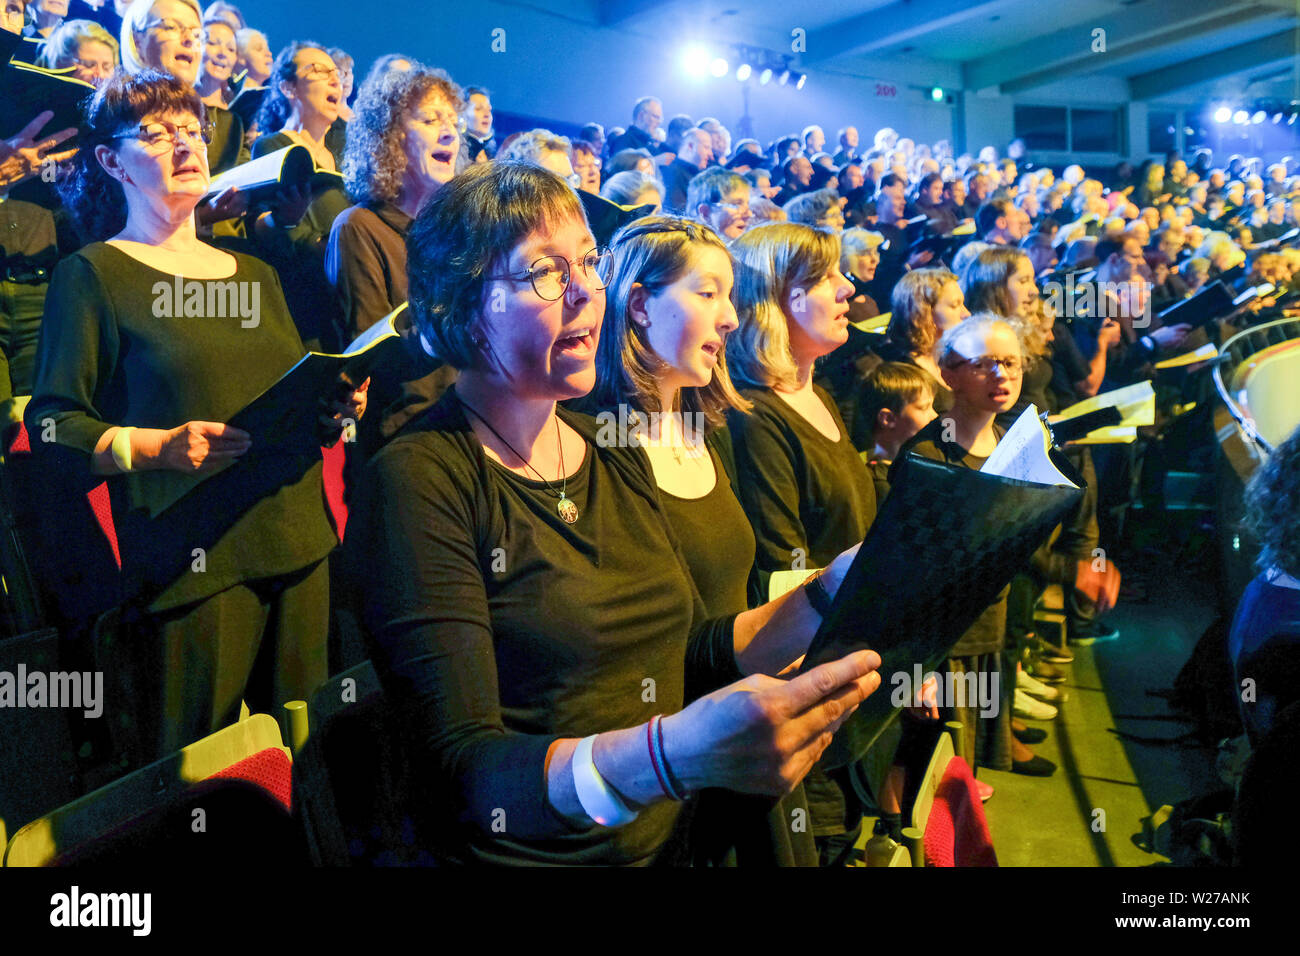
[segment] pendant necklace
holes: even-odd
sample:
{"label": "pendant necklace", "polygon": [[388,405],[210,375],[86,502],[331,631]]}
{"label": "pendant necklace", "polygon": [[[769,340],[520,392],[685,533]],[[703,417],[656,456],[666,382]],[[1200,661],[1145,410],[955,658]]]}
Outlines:
{"label": "pendant necklace", "polygon": [[[562,441],[560,431],[558,413],[556,419],[557,442],[562,480],[562,486],[558,493],[556,508],[558,514],[567,523],[572,524],[576,522],[579,516],[578,508],[572,500],[567,498],[567,471],[564,464]],[[506,441],[487,419],[461,399],[462,406],[480,420],[498,440],[544,483],[549,494],[556,494],[552,484]]]}

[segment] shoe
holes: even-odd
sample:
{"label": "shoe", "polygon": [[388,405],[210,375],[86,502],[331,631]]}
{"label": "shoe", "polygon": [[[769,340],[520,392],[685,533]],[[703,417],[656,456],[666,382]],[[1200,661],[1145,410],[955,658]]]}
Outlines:
{"label": "shoe", "polygon": [[1120,632],[1116,629],[1099,622],[1095,622],[1091,625],[1077,630],[1069,636],[1069,643],[1078,646],[1087,646],[1098,643],[1113,641],[1120,637]]}
{"label": "shoe", "polygon": [[994,788],[989,784],[977,779],[974,781],[976,791],[982,803],[986,803],[994,794]]}
{"label": "shoe", "polygon": [[1065,682],[1066,674],[1057,666],[1042,660],[1031,662],[1028,668],[1029,673],[1040,682],[1047,684],[1055,684]]}
{"label": "shoe", "polygon": [[1033,698],[1020,688],[1016,688],[1014,695],[1013,715],[1024,719],[1043,720],[1050,720],[1056,718],[1058,711],[1056,707]]}
{"label": "shoe", "polygon": [[1058,688],[1049,686],[1038,681],[1023,669],[1017,672],[1017,690],[1021,690],[1032,697],[1049,702],[1066,700],[1066,693]]}
{"label": "shoe", "polygon": [[1021,731],[1013,730],[1013,736],[1020,742],[1027,745],[1031,745],[1040,743],[1046,739],[1048,735],[1045,729],[1028,727]]}
{"label": "shoe", "polygon": [[1039,654],[1040,660],[1056,664],[1065,664],[1072,663],[1075,659],[1073,654],[1068,647],[1063,647],[1043,641]]}
{"label": "shoe", "polygon": [[1024,775],[1040,777],[1046,777],[1052,775],[1056,769],[1056,764],[1041,756],[1035,755],[1030,761],[1012,761],[1012,772]]}

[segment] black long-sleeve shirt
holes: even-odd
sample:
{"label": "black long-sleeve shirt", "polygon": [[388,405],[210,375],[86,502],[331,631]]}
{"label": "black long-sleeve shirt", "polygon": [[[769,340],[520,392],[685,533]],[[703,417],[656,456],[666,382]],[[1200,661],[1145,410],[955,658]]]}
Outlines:
{"label": "black long-sleeve shirt", "polygon": [[[824,567],[840,553],[863,540],[876,514],[875,486],[830,395],[816,385],[813,390],[832,415],[839,432],[839,441],[829,440],[770,388],[748,388],[741,392],[754,406],[751,414],[731,413],[729,419],[737,467],[739,497],[755,531],[757,586],[763,594],[772,571]],[[815,765],[804,781],[814,836],[827,836],[851,831],[861,822],[861,808],[843,769],[828,774]]]}
{"label": "black long-sleeve shirt", "polygon": [[553,811],[547,796],[543,763],[553,741],[630,727],[681,709],[686,677],[718,687],[740,678],[734,659],[733,616],[709,620],[658,497],[648,460],[638,449],[599,446],[594,419],[560,408],[560,417],[588,440],[585,459],[564,488],[580,515],[571,525],[556,514],[557,497],[542,482],[525,479],[486,458],[453,390],[374,457],[349,518],[345,546],[351,593],[386,691],[402,708],[431,791],[428,834],[438,854],[455,861],[512,864],[644,864],[652,861],[673,827],[680,805],[657,802],[626,827],[574,830]]}
{"label": "black long-sleeve shirt", "polygon": [[[37,353],[34,393],[25,415],[29,432],[37,437],[52,423],[55,443],[90,456],[106,430],[117,425],[170,429],[192,420],[225,422],[280,378],[305,354],[273,270],[256,258],[236,254],[237,272],[223,280],[183,280],[183,299],[175,301],[176,278],[154,269],[108,243],[92,243],[59,264],[51,281]],[[297,571],[325,557],[338,543],[324,505],[321,458],[273,455],[256,446],[221,473],[203,477],[171,470],[144,470],[107,479],[128,592],[149,596],[155,612],[197,601],[238,583]],[[226,294],[232,287],[245,304],[258,303],[256,317],[239,315]],[[194,548],[204,548],[203,563],[195,565]]]}

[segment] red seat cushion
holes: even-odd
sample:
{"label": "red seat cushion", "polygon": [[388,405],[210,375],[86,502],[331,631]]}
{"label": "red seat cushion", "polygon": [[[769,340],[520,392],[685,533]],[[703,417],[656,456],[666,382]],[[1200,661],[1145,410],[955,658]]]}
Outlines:
{"label": "red seat cushion", "polygon": [[936,793],[924,834],[924,848],[927,867],[994,867],[998,865],[982,804],[975,788],[975,780],[968,764],[962,758],[953,758],[949,762]]}
{"label": "red seat cushion", "polygon": [[288,755],[280,747],[270,747],[252,755],[212,775],[208,779],[241,779],[257,785],[276,798],[284,807],[286,811],[291,811],[292,773],[292,764]]}

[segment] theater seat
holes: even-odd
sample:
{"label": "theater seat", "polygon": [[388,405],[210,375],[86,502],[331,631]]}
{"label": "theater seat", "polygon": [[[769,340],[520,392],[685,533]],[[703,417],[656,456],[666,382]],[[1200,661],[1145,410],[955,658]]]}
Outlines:
{"label": "theater seat", "polygon": [[314,692],[308,705],[310,734],[295,758],[295,801],[306,830],[312,862],[318,866],[421,865],[434,863],[432,856],[418,848],[414,820],[405,800],[414,788],[399,728],[372,665],[368,660],[328,680]]}
{"label": "theater seat", "polygon": [[996,866],[997,862],[981,803],[974,786],[974,776],[965,760],[955,755],[953,744],[954,736],[960,739],[961,725],[958,721],[946,724],[948,732],[940,735],[922,780],[911,814],[911,825],[902,832],[916,866]]}
{"label": "theater seat", "polygon": [[239,863],[281,857],[277,865],[307,860],[297,828],[290,815],[291,761],[274,718],[260,713],[215,733],[23,826],[10,840],[3,859],[4,866],[121,865],[175,861],[192,865],[195,859],[213,863]]}

